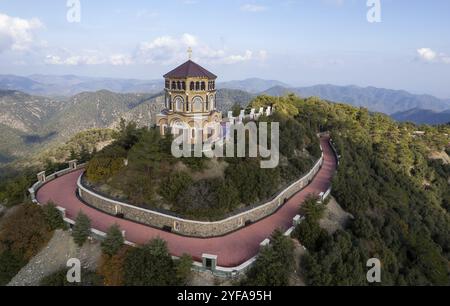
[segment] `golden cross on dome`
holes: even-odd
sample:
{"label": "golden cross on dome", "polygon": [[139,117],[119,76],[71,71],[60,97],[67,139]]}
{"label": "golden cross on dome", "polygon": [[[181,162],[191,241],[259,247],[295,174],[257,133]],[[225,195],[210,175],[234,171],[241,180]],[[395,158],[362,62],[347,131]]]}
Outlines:
{"label": "golden cross on dome", "polygon": [[188,57],[190,61],[192,58],[192,53],[193,51],[191,47],[189,47],[187,51],[188,53]]}

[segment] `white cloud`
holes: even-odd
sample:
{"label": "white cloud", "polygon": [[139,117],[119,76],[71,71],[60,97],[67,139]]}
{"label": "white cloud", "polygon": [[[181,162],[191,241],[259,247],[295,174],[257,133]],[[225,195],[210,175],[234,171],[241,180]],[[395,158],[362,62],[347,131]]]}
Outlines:
{"label": "white cloud", "polygon": [[51,55],[47,55],[45,61],[46,64],[55,65],[77,66],[84,65],[96,65],[109,64],[114,66],[118,66],[129,65],[133,63],[131,56],[122,54],[116,54],[109,56],[104,57],[100,55],[94,54],[89,54],[87,55],[73,55],[67,56]]}
{"label": "white cloud", "polygon": [[110,63],[115,66],[120,66],[129,65],[133,63],[133,58],[132,60],[131,56],[123,54],[113,54],[115,55],[111,55],[109,59]]}
{"label": "white cloud", "polygon": [[426,61],[433,61],[436,59],[437,55],[432,49],[428,48],[421,48],[417,50],[418,55],[419,53],[420,58]]}
{"label": "white cloud", "polygon": [[421,48],[417,50],[420,59],[427,62],[438,63],[450,64],[450,56],[444,53],[439,53],[435,51],[430,48]]}
{"label": "white cloud", "polygon": [[204,63],[227,64],[233,64],[251,61],[265,61],[267,58],[267,51],[263,50],[256,51],[246,50],[242,52],[233,53],[226,50],[213,48],[202,42],[196,36],[186,33],[179,37],[165,36],[158,37],[149,42],[141,42],[133,54],[126,54],[120,53],[108,55],[96,50],[84,50],[80,52],[82,54],[74,54],[71,51],[63,49],[48,54],[45,59],[45,64],[56,65],[78,66],[81,65],[108,65],[121,66],[135,64],[151,64],[174,65],[182,62],[186,60],[188,56],[187,51],[189,47],[193,48],[193,58]]}
{"label": "white cloud", "polygon": [[267,7],[262,5],[252,4],[245,4],[240,7],[241,10],[247,12],[252,12],[252,13],[265,11],[269,8]]}
{"label": "white cloud", "polygon": [[39,19],[35,18],[29,19],[24,19],[10,16],[0,13],[0,53],[7,50],[18,51],[25,51],[30,48],[33,44],[35,39],[34,32],[38,29],[43,27],[42,23]]}
{"label": "white cloud", "polygon": [[216,49],[211,47],[206,44],[201,42],[198,38],[191,34],[186,33],[180,37],[164,36],[156,38],[149,42],[143,42],[140,44],[136,53],[136,60],[146,63],[152,63],[173,64],[179,63],[187,58],[187,50],[189,47],[193,48],[193,55],[194,59],[199,59],[203,62],[213,63],[230,64],[253,60],[257,60],[264,61],[267,57],[267,51],[263,50],[255,52],[248,50],[244,51],[243,53],[233,54],[224,49]]}

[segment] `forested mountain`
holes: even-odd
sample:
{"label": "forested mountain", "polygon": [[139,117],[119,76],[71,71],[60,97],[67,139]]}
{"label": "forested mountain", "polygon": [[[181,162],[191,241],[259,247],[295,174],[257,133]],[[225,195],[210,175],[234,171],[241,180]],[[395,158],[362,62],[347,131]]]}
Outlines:
{"label": "forested mountain", "polygon": [[[20,91],[0,91],[0,106],[2,110],[0,114],[0,164],[25,156],[29,153],[39,150],[50,143],[62,143],[78,132],[88,129],[115,127],[123,119],[136,122],[138,126],[145,126],[155,124],[156,115],[161,111],[164,105],[164,97],[162,92],[154,94],[124,93],[117,93],[105,90],[94,92],[84,92],[68,98],[60,99],[29,95]],[[225,112],[235,104],[246,106],[254,96],[241,90],[219,89],[217,93],[218,109]]]}
{"label": "forested mountain", "polygon": [[259,93],[265,91],[269,89],[277,86],[284,87],[291,87],[285,83],[275,80],[266,80],[258,78],[250,78],[243,80],[236,80],[225,82],[221,82],[217,84],[218,88],[234,89],[239,90],[246,91],[253,94]]}
{"label": "forested mountain", "polygon": [[4,90],[0,90],[0,124],[2,124],[26,133],[35,131],[44,125],[48,119],[63,109],[65,103],[57,100],[39,96],[32,96],[18,91]]}
{"label": "forested mountain", "polygon": [[54,96],[69,96],[88,91],[93,91],[106,90],[124,93],[155,93],[161,91],[163,87],[163,80],[148,80],[126,79],[104,78],[85,77],[81,76],[69,75],[58,76],[54,75],[36,75],[27,76],[27,77],[11,75],[0,75],[0,88],[5,89],[21,91],[31,94],[37,95]]}
{"label": "forested mountain", "polygon": [[222,112],[226,115],[226,112],[231,109],[234,104],[238,104],[243,107],[247,106],[250,102],[250,101],[256,96],[245,91],[232,89],[218,89],[216,97],[218,110]]}
{"label": "forested mountain", "polygon": [[440,112],[417,108],[403,112],[399,112],[391,115],[392,118],[398,121],[403,122],[413,122],[419,124],[429,124],[433,125],[450,123],[450,109],[446,111]]}
{"label": "forested mountain", "polygon": [[[366,272],[366,261],[371,258],[378,258],[382,262],[381,285],[449,285],[450,233],[450,165],[444,160],[428,159],[431,152],[440,152],[441,156],[450,154],[450,125],[424,128],[425,135],[418,136],[413,133],[419,127],[406,123],[397,123],[384,114],[371,114],[365,109],[322,101],[316,98],[300,99],[292,95],[280,99],[267,97],[266,104],[272,104],[289,116],[298,113],[295,117],[299,122],[307,122],[314,131],[330,131],[341,159],[332,186],[332,194],[343,208],[355,217],[343,229],[329,235],[318,223],[324,208],[314,200],[300,213],[307,217],[292,235],[308,248],[301,260],[302,273],[308,285],[367,285]],[[262,256],[249,276],[253,278],[248,282],[268,285],[282,283],[277,267],[288,260],[284,254],[278,255],[270,253]]]}
{"label": "forested mountain", "polygon": [[142,125],[154,123],[155,115],[160,112],[163,105],[163,97],[159,94],[119,94],[103,90],[98,92],[88,92],[79,94],[67,100],[53,99],[30,95],[15,91],[0,91],[0,106],[3,110],[0,114],[0,164],[25,156],[29,153],[38,151],[50,143],[61,143],[67,140],[76,133],[87,129],[113,127],[123,118],[135,121]]}
{"label": "forested mountain", "polygon": [[[63,110],[46,123],[43,130],[46,132],[57,131],[59,138],[67,139],[76,132],[91,128],[103,128],[111,126],[119,122],[121,117],[125,117],[148,124],[154,121],[154,117],[161,109],[163,105],[163,100],[160,94],[155,95],[149,94],[122,94],[104,90],[96,92],[86,92],[74,96],[67,101]],[[149,109],[142,109],[136,110],[137,107],[142,105],[150,106],[152,117],[148,114]]]}
{"label": "forested mountain", "polygon": [[417,108],[426,109],[436,111],[443,111],[450,108],[450,102],[428,95],[415,95],[402,90],[394,90],[371,87],[346,86],[324,85],[315,85],[317,86],[306,87],[288,88],[279,86],[268,89],[263,93],[274,96],[281,96],[290,93],[294,93],[302,97],[307,97],[316,96],[329,101],[346,103],[355,106],[368,108],[370,111],[388,114],[392,114]]}

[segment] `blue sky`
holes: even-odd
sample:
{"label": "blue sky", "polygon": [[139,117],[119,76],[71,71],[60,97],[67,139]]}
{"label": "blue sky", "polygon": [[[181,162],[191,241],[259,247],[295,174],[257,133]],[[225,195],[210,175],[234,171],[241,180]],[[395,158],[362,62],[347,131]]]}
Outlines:
{"label": "blue sky", "polygon": [[417,93],[428,93],[450,99],[450,0],[419,1],[395,0],[381,0],[381,23],[369,23],[366,16],[369,9],[365,0],[174,0],[156,1],[81,0],[81,19],[79,23],[68,23],[66,0],[0,0],[0,72],[22,75],[35,74],[74,74],[91,76],[154,79],[186,60],[188,46],[193,47],[193,58],[219,76],[221,81],[254,77],[280,80],[296,86],[323,84],[373,86],[407,90]]}

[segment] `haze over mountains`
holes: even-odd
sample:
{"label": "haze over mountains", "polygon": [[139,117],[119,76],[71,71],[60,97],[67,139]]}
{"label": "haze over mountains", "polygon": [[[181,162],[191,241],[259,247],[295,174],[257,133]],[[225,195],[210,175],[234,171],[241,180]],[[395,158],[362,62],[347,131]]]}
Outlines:
{"label": "haze over mountains", "polygon": [[[403,112],[417,108],[439,112],[450,110],[450,99],[445,100],[429,95],[416,95],[403,90],[395,90],[371,87],[320,85],[306,87],[294,87],[279,81],[253,78],[237,81],[219,82],[217,88],[239,90],[254,95],[263,93],[276,96],[283,95],[287,93],[294,93],[303,97],[317,96],[330,101],[339,102],[365,107],[372,111],[385,113],[391,115],[398,112]],[[157,93],[163,90],[163,80],[116,79],[110,78],[98,78],[68,75],[61,76],[43,75],[33,75],[26,77],[10,75],[0,75],[0,89],[21,91],[32,95],[51,96],[72,96],[84,92],[93,92],[101,90],[106,90],[119,93]]]}
{"label": "haze over mountains", "polygon": [[0,89],[7,90],[16,90],[35,95],[54,96],[71,96],[83,92],[87,92],[105,90],[122,93],[151,93],[161,91],[164,85],[162,80],[149,80],[101,78],[68,75],[57,76],[53,75],[40,75],[36,74],[27,77],[11,75],[0,75]]}
{"label": "haze over mountains", "polygon": [[[163,107],[163,81],[149,81],[129,79],[92,78],[69,75],[59,76],[34,75],[27,77],[8,75],[0,75],[0,164],[22,157],[51,143],[64,141],[78,132],[87,129],[113,127],[123,118],[136,121],[140,126],[155,122],[155,116]],[[369,87],[322,85],[307,87],[293,87],[278,81],[253,78],[247,80],[218,83],[217,101],[219,110],[227,112],[235,103],[245,106],[258,94],[279,95],[294,93],[303,97],[316,96],[331,101],[365,107],[372,111],[385,113],[400,121],[412,121],[418,123],[438,124],[450,122],[450,101],[441,99],[428,95],[416,95],[402,91]]]}
{"label": "haze over mountains", "polygon": [[394,119],[401,122],[413,122],[419,124],[430,124],[434,125],[441,124],[445,124],[450,122],[450,109],[442,112],[438,112],[430,110],[417,108],[403,112],[399,112],[390,116]]}

